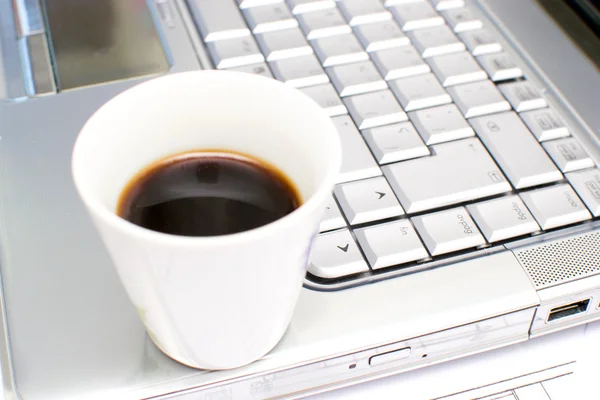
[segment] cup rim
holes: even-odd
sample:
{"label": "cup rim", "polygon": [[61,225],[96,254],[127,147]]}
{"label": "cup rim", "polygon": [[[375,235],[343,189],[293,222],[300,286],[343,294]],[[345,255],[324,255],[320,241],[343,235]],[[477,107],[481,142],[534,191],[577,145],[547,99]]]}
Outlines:
{"label": "cup rim", "polygon": [[[75,187],[82,201],[89,210],[113,228],[149,241],[165,243],[174,246],[203,245],[230,245],[238,243],[243,243],[263,237],[271,236],[279,231],[284,230],[286,226],[293,225],[304,218],[323,202],[335,184],[342,160],[341,147],[341,142],[333,121],[315,101],[300,91],[274,79],[246,73],[231,71],[209,70],[197,70],[170,74],[142,82],[121,92],[100,106],[85,123],[80,130],[74,144],[71,157],[71,172]],[[330,126],[332,134],[326,135],[331,152],[328,156],[330,163],[330,167],[312,195],[292,212],[274,221],[259,227],[237,233],[215,236],[182,236],[155,231],[137,225],[119,216],[96,198],[82,181],[83,175],[77,172],[76,166],[80,163],[78,149],[82,146],[86,133],[95,120],[102,117],[116,98],[134,95],[136,91],[145,90],[152,85],[156,85],[158,80],[181,79],[187,76],[195,76],[205,75],[207,79],[227,79],[227,75],[233,74],[248,80],[254,80],[262,85],[271,87],[287,93],[305,104],[311,114],[316,116]]]}

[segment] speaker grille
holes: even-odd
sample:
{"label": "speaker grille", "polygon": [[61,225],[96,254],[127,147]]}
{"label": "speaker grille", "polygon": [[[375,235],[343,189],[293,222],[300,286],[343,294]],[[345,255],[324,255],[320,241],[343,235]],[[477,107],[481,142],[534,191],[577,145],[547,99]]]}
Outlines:
{"label": "speaker grille", "polygon": [[571,281],[595,274],[600,273],[600,232],[591,232],[583,235],[542,244],[532,247],[514,251],[515,255],[525,269],[536,288],[540,289]]}

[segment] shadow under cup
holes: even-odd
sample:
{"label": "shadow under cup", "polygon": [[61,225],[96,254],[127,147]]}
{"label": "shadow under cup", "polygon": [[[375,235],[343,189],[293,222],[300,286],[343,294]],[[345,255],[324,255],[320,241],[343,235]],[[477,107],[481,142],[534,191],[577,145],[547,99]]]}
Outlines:
{"label": "shadow under cup", "polygon": [[[311,240],[317,232],[324,205],[334,185],[341,163],[341,147],[335,127],[324,111],[313,101],[297,90],[273,80],[244,73],[217,71],[196,71],[165,76],[145,82],[120,94],[101,107],[82,128],[73,150],[72,171],[76,188],[109,252],[128,295],[139,313],[151,338],[168,355],[185,364],[198,368],[219,369],[232,368],[252,362],[267,353],[280,339],[290,321],[306,270],[306,264]],[[303,204],[290,214],[264,226],[236,234],[212,237],[183,237],[151,231],[127,222],[116,215],[117,202],[125,186],[138,172],[159,159],[178,153],[205,149],[219,149],[248,154],[276,166],[296,185]]]}

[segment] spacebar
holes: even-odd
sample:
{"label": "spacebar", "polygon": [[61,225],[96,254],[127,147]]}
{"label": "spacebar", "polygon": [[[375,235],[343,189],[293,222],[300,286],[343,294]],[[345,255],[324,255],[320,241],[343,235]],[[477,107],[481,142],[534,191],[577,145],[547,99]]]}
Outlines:
{"label": "spacebar", "polygon": [[460,203],[509,191],[511,187],[502,173],[480,141],[476,138],[470,138],[436,145],[430,147],[435,155],[401,162],[383,167],[384,173],[401,203],[407,213],[413,213]]}

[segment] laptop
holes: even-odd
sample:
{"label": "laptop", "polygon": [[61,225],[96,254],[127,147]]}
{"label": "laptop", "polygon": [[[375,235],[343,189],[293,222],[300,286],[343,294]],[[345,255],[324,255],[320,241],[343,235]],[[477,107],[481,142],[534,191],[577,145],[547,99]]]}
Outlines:
{"label": "laptop", "polygon": [[[6,399],[239,399],[296,398],[439,363],[525,341],[600,318],[600,150],[598,2],[590,0],[149,0],[17,0],[0,2],[0,265],[2,293],[1,368]],[[343,165],[312,252],[305,283],[291,323],[281,342],[267,356],[245,367],[222,371],[196,370],[176,363],[150,342],[77,195],[70,175],[70,156],[75,137],[86,120],[107,100],[140,82],[165,74],[210,68],[231,69],[267,76],[298,88],[319,103],[337,125],[343,146]]]}

